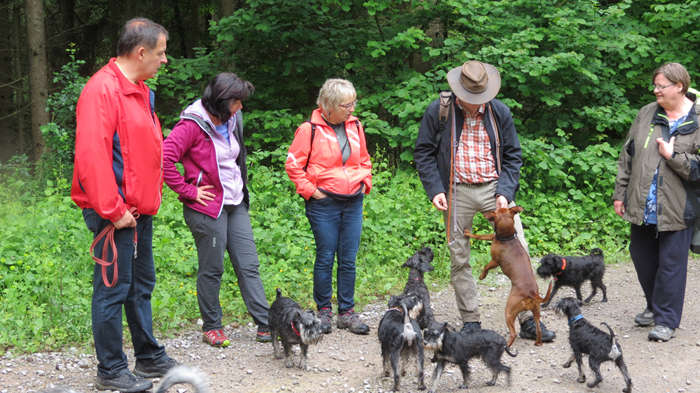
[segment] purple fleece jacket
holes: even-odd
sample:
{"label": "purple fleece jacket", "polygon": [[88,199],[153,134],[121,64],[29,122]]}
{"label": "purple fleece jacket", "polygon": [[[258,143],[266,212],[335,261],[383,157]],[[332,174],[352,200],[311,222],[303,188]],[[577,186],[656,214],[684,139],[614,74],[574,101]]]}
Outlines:
{"label": "purple fleece jacket", "polygon": [[[223,207],[224,190],[220,180],[219,171],[214,144],[212,137],[216,131],[199,99],[181,114],[181,120],[173,129],[164,142],[164,160],[163,167],[165,183],[175,192],[179,195],[178,199],[184,204],[194,210],[217,219]],[[249,206],[249,195],[247,187],[247,171],[246,162],[247,152],[243,142],[243,125],[240,109],[227,123],[229,130],[236,124],[233,134],[240,145],[240,152],[236,161],[240,169],[243,182],[244,204]],[[209,191],[216,195],[213,201],[207,202],[208,206],[204,206],[196,202],[197,192],[197,185],[214,185]],[[180,174],[175,165],[178,161],[184,166],[184,176]],[[201,127],[195,120],[187,119],[196,116],[205,127]]]}

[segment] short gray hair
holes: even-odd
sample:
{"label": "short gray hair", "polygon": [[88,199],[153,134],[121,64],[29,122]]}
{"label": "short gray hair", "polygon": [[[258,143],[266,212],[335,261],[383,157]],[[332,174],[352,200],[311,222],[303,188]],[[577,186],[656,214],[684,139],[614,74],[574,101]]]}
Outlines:
{"label": "short gray hair", "polygon": [[162,34],[167,40],[169,35],[167,30],[162,26],[146,18],[135,18],[126,22],[119,37],[117,45],[117,56],[127,56],[140,46],[142,46],[149,51],[153,51],[158,46],[158,41]]}
{"label": "short gray hair", "polygon": [[338,108],[343,101],[353,101],[356,99],[357,95],[353,85],[351,82],[343,79],[327,79],[321,89],[317,101],[318,106],[329,113],[333,110]]}
{"label": "short gray hair", "polygon": [[654,73],[652,77],[652,84],[656,83],[654,82],[657,75],[661,74],[672,83],[680,83],[684,86],[681,92],[684,95],[688,90],[690,82],[690,78],[689,74],[685,68],[679,63],[667,63],[658,68]]}

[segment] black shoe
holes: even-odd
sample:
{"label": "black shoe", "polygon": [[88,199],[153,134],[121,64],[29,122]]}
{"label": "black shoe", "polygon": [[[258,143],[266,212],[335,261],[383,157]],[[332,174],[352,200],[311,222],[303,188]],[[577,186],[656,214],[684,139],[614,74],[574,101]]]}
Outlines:
{"label": "black shoe", "polygon": [[479,322],[465,322],[461,330],[461,332],[463,332],[473,330],[480,330],[481,328],[481,323]]}
{"label": "black shoe", "polygon": [[368,334],[370,330],[369,326],[365,324],[360,320],[359,315],[355,313],[354,309],[352,309],[338,315],[337,322],[337,327],[340,329],[347,329],[351,332],[355,334]]}
{"label": "black shoe", "polygon": [[321,327],[323,334],[327,334],[331,333],[332,329],[332,323],[333,313],[331,308],[323,308],[318,312],[318,317],[321,322]]}
{"label": "black shoe", "polygon": [[270,331],[269,327],[261,325],[258,328],[256,337],[256,341],[265,343],[267,342],[271,342],[272,340]]}
{"label": "black shoe", "polygon": [[[531,317],[521,325],[519,336],[522,338],[536,340],[536,327],[534,317]],[[555,332],[548,330],[544,324],[540,320],[540,324],[541,332],[542,342],[549,342],[553,341],[556,337]]]}
{"label": "black shoe", "polygon": [[177,361],[166,355],[164,357],[158,360],[143,360],[137,359],[133,373],[140,377],[151,378],[162,377],[171,369],[179,365],[180,365]]}
{"label": "black shoe", "polygon": [[131,373],[128,369],[123,373],[114,377],[102,377],[98,374],[95,384],[95,388],[98,390],[110,390],[128,393],[145,391],[152,388],[153,384],[150,380],[144,379]]}

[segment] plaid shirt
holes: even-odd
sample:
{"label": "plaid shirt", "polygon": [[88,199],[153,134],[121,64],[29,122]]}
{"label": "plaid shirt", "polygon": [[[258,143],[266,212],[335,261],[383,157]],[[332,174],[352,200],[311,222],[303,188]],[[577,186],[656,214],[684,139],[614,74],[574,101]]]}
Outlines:
{"label": "plaid shirt", "polygon": [[471,116],[470,112],[464,108],[458,102],[458,107],[464,112],[464,123],[458,147],[455,158],[455,175],[457,183],[482,183],[492,181],[498,179],[498,175],[490,148],[489,137],[486,130],[484,121],[485,105],[481,104],[478,110],[476,116]]}

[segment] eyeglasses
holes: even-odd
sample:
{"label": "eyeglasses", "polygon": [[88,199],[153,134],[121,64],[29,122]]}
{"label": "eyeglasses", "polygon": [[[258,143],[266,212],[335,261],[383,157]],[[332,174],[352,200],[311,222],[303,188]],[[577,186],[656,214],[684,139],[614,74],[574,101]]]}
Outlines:
{"label": "eyeglasses", "polygon": [[651,84],[650,86],[649,86],[652,91],[657,89],[660,91],[662,91],[667,88],[676,84],[678,83],[676,82],[669,84],[664,86]]}
{"label": "eyeglasses", "polygon": [[339,106],[345,108],[345,109],[349,109],[356,106],[358,101],[356,100],[352,102],[347,104],[339,104]]}

